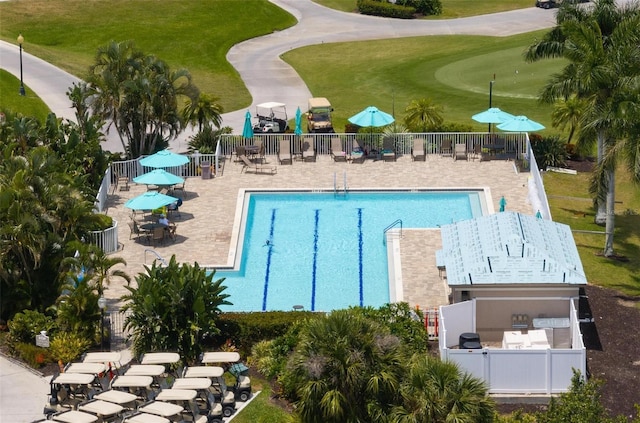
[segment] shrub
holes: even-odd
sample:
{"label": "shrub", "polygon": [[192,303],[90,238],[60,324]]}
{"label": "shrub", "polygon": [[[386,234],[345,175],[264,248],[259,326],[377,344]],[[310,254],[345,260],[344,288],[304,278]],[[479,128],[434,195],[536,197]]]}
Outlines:
{"label": "shrub", "polygon": [[57,361],[61,361],[64,363],[68,363],[75,360],[79,357],[92,345],[92,341],[78,334],[71,332],[59,332],[50,343],[50,347],[49,351],[52,358]]}
{"label": "shrub", "polygon": [[539,169],[545,169],[550,166],[555,167],[563,167],[567,158],[567,154],[564,141],[560,140],[559,136],[542,137],[536,134],[532,134],[530,137],[531,145]]}
{"label": "shrub", "polygon": [[14,345],[14,349],[18,356],[30,366],[37,369],[41,367],[45,364],[52,361],[49,351],[47,349],[39,347],[33,344],[23,342],[19,342]]}
{"label": "shrub", "polygon": [[438,15],[442,13],[442,5],[440,0],[397,0],[395,5],[400,5],[415,8],[416,11],[424,15]]}
{"label": "shrub", "polygon": [[385,0],[384,1],[374,0],[357,0],[357,7],[361,14],[395,18],[406,19],[413,19],[416,9],[412,7],[407,7],[389,3]]}
{"label": "shrub", "polygon": [[31,310],[25,310],[21,313],[17,313],[8,323],[11,341],[16,342],[33,343],[36,335],[37,335],[42,331],[50,332],[56,330],[56,324],[53,318],[37,311]]}

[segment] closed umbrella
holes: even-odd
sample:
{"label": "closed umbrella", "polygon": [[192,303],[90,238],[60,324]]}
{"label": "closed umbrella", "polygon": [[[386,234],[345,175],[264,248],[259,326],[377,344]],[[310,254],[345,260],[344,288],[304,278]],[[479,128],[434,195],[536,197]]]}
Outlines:
{"label": "closed umbrella", "polygon": [[142,184],[164,186],[168,186],[177,184],[184,183],[184,179],[178,176],[168,172],[163,169],[154,169],[153,171],[146,173],[135,178],[133,180],[135,183]]}
{"label": "closed umbrella", "polygon": [[369,106],[364,110],[357,114],[349,118],[348,121],[356,125],[363,127],[380,127],[388,125],[394,122],[393,116],[387,113],[381,111],[377,108],[373,106]]}
{"label": "closed umbrella", "polygon": [[251,114],[248,110],[245,115],[245,120],[243,130],[243,138],[248,139],[249,139],[253,138],[254,132],[253,134],[253,129],[251,121]]}
{"label": "closed umbrella", "polygon": [[144,158],[139,161],[142,166],[156,168],[163,168],[181,166],[185,164],[189,163],[189,158],[183,155],[177,154],[172,152],[168,150],[162,150],[150,156]]}
{"label": "closed umbrella", "polygon": [[154,210],[178,201],[177,198],[153,191],[148,191],[143,194],[129,200],[125,203],[125,207],[135,210]]}
{"label": "closed umbrella", "polygon": [[497,128],[504,131],[513,132],[528,132],[540,130],[545,129],[545,126],[528,118],[525,116],[519,115],[521,116],[515,116],[514,118],[504,122],[497,125]]}
{"label": "closed umbrella", "polygon": [[294,133],[297,135],[301,135],[302,133],[302,125],[301,120],[302,122],[302,116],[301,112],[300,107],[298,107],[296,112],[295,121],[296,126],[295,127]]}

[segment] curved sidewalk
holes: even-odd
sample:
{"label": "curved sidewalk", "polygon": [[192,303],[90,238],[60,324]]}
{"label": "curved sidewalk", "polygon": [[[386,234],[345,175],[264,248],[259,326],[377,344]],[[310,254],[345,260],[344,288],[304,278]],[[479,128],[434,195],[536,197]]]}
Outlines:
{"label": "curved sidewalk", "polygon": [[[307,86],[294,69],[280,59],[280,55],[292,49],[327,42],[343,42],[416,36],[457,34],[507,36],[552,27],[555,22],[555,12],[533,8],[529,8],[487,15],[447,20],[424,20],[410,21],[374,17],[336,11],[319,5],[309,0],[269,0],[290,13],[299,21],[296,25],[287,29],[243,42],[231,48],[226,58],[238,71],[252,96],[252,104],[246,108],[223,114],[223,125],[232,127],[239,134],[242,130],[246,109],[254,110],[256,104],[268,101],[284,102],[291,111],[299,106],[304,110],[311,94]],[[50,108],[59,117],[75,120],[75,116],[66,93],[73,82],[79,82],[78,78],[28,53],[23,50],[23,65],[24,81]],[[0,40],[0,67],[19,77],[20,73],[18,46]],[[187,140],[194,132],[187,129],[170,146],[177,151],[186,151]],[[113,130],[103,148],[113,151],[122,151],[122,147]]]}

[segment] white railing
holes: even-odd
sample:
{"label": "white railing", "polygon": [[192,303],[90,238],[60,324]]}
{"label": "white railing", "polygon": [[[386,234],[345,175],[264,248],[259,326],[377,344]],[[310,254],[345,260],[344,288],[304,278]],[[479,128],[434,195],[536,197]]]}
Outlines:
{"label": "white railing", "polygon": [[530,141],[527,135],[526,156],[523,158],[528,161],[529,165],[530,178],[529,181],[529,199],[534,210],[539,210],[543,218],[548,220],[552,220],[551,213],[542,177],[530,144]]}
{"label": "white railing", "polygon": [[113,220],[113,226],[105,230],[101,231],[90,231],[90,237],[91,243],[99,247],[107,254],[113,253],[117,251],[119,246],[118,241],[118,222],[115,220]]}

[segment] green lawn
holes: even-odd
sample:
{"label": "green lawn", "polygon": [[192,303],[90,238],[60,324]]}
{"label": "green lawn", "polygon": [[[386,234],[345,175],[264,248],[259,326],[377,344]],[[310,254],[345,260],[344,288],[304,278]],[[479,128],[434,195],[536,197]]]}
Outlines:
{"label": "green lawn", "polygon": [[25,84],[25,96],[19,95],[20,80],[1,68],[0,70],[0,109],[10,111],[16,113],[18,112],[26,116],[35,116],[43,122],[50,111],[43,101]]}

